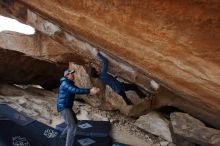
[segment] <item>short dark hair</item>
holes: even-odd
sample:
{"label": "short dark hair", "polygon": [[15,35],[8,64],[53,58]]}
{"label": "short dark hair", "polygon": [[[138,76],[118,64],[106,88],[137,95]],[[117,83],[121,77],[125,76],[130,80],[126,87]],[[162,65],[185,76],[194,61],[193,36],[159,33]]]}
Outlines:
{"label": "short dark hair", "polygon": [[96,69],[93,67],[91,67],[90,72],[90,76],[95,77],[93,78],[98,78],[99,76]]}

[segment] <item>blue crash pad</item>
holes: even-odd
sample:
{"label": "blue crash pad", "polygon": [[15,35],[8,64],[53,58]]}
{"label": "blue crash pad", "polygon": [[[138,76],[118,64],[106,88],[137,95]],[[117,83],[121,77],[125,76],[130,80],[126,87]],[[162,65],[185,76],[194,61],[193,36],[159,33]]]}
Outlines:
{"label": "blue crash pad", "polygon": [[130,146],[126,144],[117,143],[113,143],[112,146]]}
{"label": "blue crash pad", "polygon": [[109,137],[95,137],[81,136],[77,135],[74,142],[75,142],[74,145],[75,146],[111,146],[111,138]]}
{"label": "blue crash pad", "polygon": [[[78,122],[76,135],[86,136],[97,137],[105,137],[109,136],[109,132],[111,128],[111,126],[110,122],[106,121],[93,121],[87,120],[83,120]],[[63,124],[56,125],[56,129],[60,131],[63,131],[65,129],[66,125],[65,123],[61,123]]]}
{"label": "blue crash pad", "polygon": [[65,123],[61,123],[61,124],[56,125],[55,129],[61,132],[65,129],[66,125]]}
{"label": "blue crash pad", "polygon": [[64,146],[65,144],[65,140],[60,138],[59,139],[60,132],[48,126],[36,121],[32,123],[27,126],[21,126],[12,121],[2,120],[0,120],[0,130],[1,128],[0,137],[0,145],[3,146],[13,146],[17,145],[32,146]]}
{"label": "blue crash pad", "polygon": [[2,120],[6,118],[11,119],[9,120],[13,121],[19,125],[24,126],[29,124],[33,122],[34,120],[32,118],[28,117],[25,115],[17,111],[9,106],[5,104],[0,104],[0,121],[2,118]]}
{"label": "blue crash pad", "polygon": [[[0,130],[1,128],[0,137],[0,145],[2,146],[6,146],[13,145],[14,142],[14,145],[17,143],[18,139],[24,139],[19,142],[27,145],[29,144],[30,146],[30,139],[26,137],[27,133],[26,135],[24,131],[23,133],[22,127],[16,124],[12,121],[4,120],[0,120]],[[21,142],[22,141],[24,142]]]}
{"label": "blue crash pad", "polygon": [[29,136],[36,141],[40,142],[38,145],[43,145],[41,142],[45,142],[44,143],[45,146],[48,145],[55,146],[59,146],[65,143],[63,140],[66,141],[58,136],[60,135],[60,131],[57,130],[49,126],[37,121],[34,121],[34,122],[24,127],[23,128],[25,132],[29,133]]}
{"label": "blue crash pad", "polygon": [[[31,119],[31,122],[27,120],[22,120],[18,119],[15,118],[13,113],[20,115],[20,113],[23,117],[23,114],[22,114],[6,105],[6,106],[1,104],[0,109],[1,113],[0,114],[0,146],[64,146],[65,144],[65,140],[60,138],[59,135],[60,135],[60,131],[58,131],[55,129],[40,122],[32,120],[31,118],[25,116],[25,119]],[[3,111],[6,111],[6,113],[3,113],[5,115],[1,115]],[[25,121],[25,125],[20,122]]]}

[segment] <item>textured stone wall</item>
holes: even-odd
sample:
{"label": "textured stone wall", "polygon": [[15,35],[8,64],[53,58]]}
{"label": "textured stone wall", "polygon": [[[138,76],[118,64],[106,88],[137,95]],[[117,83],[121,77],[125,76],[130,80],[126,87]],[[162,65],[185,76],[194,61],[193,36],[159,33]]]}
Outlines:
{"label": "textured stone wall", "polygon": [[[8,4],[2,3],[0,13],[6,15],[12,15],[18,19],[32,25],[40,31],[46,34],[74,51],[78,49],[78,54],[83,56],[87,52],[88,59],[93,57],[88,55],[88,49],[84,50],[80,48],[87,48],[73,42],[76,40],[67,40],[65,33],[70,34],[92,46],[98,48],[119,62],[130,66],[143,75],[153,78],[162,84],[166,88],[182,97],[190,106],[181,104],[180,99],[176,99],[168,103],[190,112],[195,115],[202,113],[201,118],[215,126],[220,127],[219,122],[220,106],[220,69],[219,65],[220,47],[220,2],[217,0],[199,0],[186,0],[182,1],[176,0],[141,0],[137,1],[131,0],[115,0],[111,1],[103,0],[68,0],[64,1],[56,0],[48,0],[46,3],[42,0],[19,0]],[[128,80],[139,83],[139,76],[133,76],[136,78]],[[42,19],[50,21],[42,26],[40,24]],[[41,19],[34,19],[39,16],[43,18]],[[125,78],[122,70],[121,77]]]}
{"label": "textured stone wall", "polygon": [[218,6],[220,5],[218,1],[193,1],[189,0],[183,1],[164,1],[160,0],[136,1],[121,1],[79,0],[62,2],[57,0],[50,0],[46,3],[41,0],[20,0],[27,4],[41,14],[57,23],[62,27],[68,29],[93,44],[102,48],[111,53],[144,70],[145,72],[158,79],[168,87],[174,90],[183,96],[190,98],[195,101],[198,99],[206,102],[209,106],[215,110],[220,103],[219,96],[220,82],[219,56],[219,45],[220,31],[219,26],[220,18],[219,14],[220,10]]}

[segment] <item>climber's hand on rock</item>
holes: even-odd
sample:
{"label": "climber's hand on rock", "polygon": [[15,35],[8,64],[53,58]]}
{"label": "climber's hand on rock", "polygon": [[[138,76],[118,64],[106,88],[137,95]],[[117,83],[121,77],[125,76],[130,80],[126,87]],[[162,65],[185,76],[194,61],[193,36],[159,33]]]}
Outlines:
{"label": "climber's hand on rock", "polygon": [[97,56],[97,55],[99,52],[99,50],[95,48],[92,48],[91,52],[93,56]]}
{"label": "climber's hand on rock", "polygon": [[94,95],[98,93],[100,90],[100,89],[96,87],[92,87],[90,90],[90,95]]}
{"label": "climber's hand on rock", "polygon": [[160,86],[156,81],[152,80],[150,82],[151,88],[154,90],[152,91],[156,91],[159,90]]}

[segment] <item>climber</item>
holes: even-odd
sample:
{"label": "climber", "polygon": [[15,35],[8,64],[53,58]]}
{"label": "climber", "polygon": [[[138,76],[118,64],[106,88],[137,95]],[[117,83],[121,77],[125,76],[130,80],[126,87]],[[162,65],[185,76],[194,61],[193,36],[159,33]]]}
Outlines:
{"label": "climber", "polygon": [[90,76],[94,77],[95,78],[99,78],[103,84],[108,85],[117,93],[122,96],[127,105],[132,105],[132,104],[131,100],[127,97],[125,91],[132,90],[136,92],[138,94],[139,98],[143,99],[144,98],[148,98],[148,100],[151,96],[152,95],[148,92],[144,93],[134,84],[131,84],[123,82],[118,81],[116,78],[111,75],[107,73],[108,69],[108,60],[99,52],[94,50],[93,55],[96,55],[98,57],[102,64],[102,68],[101,71],[92,67],[91,66],[90,72]]}
{"label": "climber", "polygon": [[64,138],[66,137],[66,142],[65,146],[73,146],[74,142],[74,136],[75,138],[77,120],[76,116],[73,110],[72,110],[75,94],[87,94],[94,95],[98,93],[100,89],[95,87],[90,88],[78,88],[78,87],[74,85],[74,76],[75,70],[65,70],[64,73],[64,77],[61,78],[61,84],[59,88],[57,100],[57,110],[61,115],[64,119],[67,126],[59,137]]}

